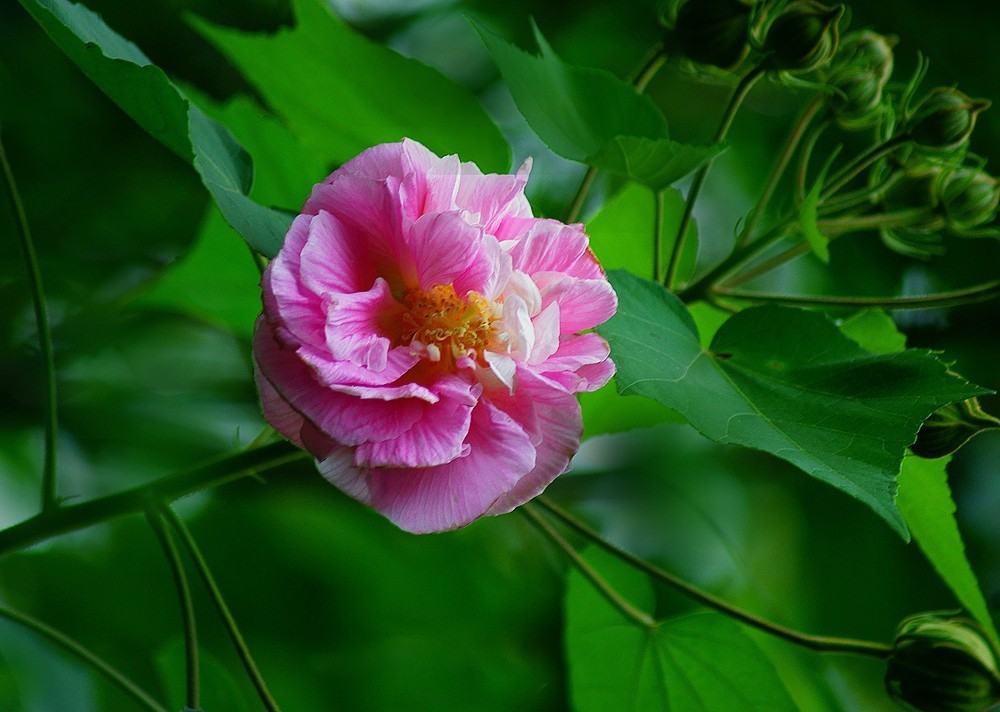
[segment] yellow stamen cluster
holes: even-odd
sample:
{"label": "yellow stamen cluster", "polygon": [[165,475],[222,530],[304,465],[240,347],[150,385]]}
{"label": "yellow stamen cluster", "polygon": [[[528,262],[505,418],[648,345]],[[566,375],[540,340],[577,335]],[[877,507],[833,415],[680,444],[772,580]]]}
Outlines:
{"label": "yellow stamen cluster", "polygon": [[457,294],[453,284],[434,286],[427,292],[417,289],[407,292],[403,300],[406,310],[401,316],[403,343],[419,342],[426,346],[430,360],[442,362],[446,367],[452,367],[455,360],[474,350],[480,358],[493,336],[495,319],[489,302],[478,293],[470,291],[464,299]]}

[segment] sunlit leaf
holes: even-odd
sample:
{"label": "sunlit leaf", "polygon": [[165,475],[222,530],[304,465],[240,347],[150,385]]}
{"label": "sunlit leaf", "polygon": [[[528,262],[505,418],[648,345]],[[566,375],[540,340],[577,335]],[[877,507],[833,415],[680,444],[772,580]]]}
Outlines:
{"label": "sunlit leaf", "polygon": [[872,354],[846,337],[822,314],[787,307],[767,306],[744,310],[727,321],[713,339],[710,350],[702,349],[696,325],[682,303],[662,286],[619,271],[610,275],[620,300],[619,313],[598,330],[610,341],[618,369],[617,382],[620,392],[646,395],[682,413],[699,431],[718,442],[738,444],[769,452],[866,503],[905,538],[908,530],[895,504],[895,482],[906,447],[913,442],[922,421],[940,406],[986,392],[952,373],[929,351],[911,350],[896,354]]}
{"label": "sunlit leaf", "polygon": [[331,163],[343,163],[371,145],[409,138],[416,139],[440,155],[457,154],[465,161],[474,161],[483,171],[506,172],[510,169],[510,150],[504,138],[473,94],[436,70],[364,37],[335,18],[322,0],[295,0],[296,27],[271,35],[249,34],[196,21],[195,26],[231,60],[304,144]]}
{"label": "sunlit leaf", "polygon": [[904,460],[899,479],[899,488],[896,501],[915,540],[939,574],[963,605],[991,634],[996,642],[997,632],[975,574],[965,554],[965,547],[955,519],[956,508],[947,479],[947,468],[951,457],[928,460],[909,454]]}
{"label": "sunlit leaf", "polygon": [[524,51],[475,22],[478,31],[498,66],[519,109],[539,137],[556,153],[564,157],[620,172],[654,189],[662,189],[683,177],[719,152],[719,147],[683,144],[670,139],[666,119],[652,101],[626,82],[605,71],[566,64],[558,57],[537,28],[533,27],[540,54],[534,55]]}
{"label": "sunlit leaf", "polygon": [[[736,623],[717,613],[699,613],[668,619],[649,631],[634,624],[609,603],[581,574],[574,570],[569,573],[566,597],[566,644],[573,708],[578,712],[634,711],[659,710],[666,712],[730,712],[734,709],[749,712],[792,712],[796,708],[770,661]],[[586,556],[627,600],[648,612],[653,609],[654,597],[651,585],[646,578],[603,551],[590,550]]]}
{"label": "sunlit leaf", "polygon": [[206,116],[186,99],[164,74],[133,44],[111,30],[100,17],[85,7],[62,0],[20,0],[22,4],[62,50],[113,100],[155,138],[193,165],[226,219],[254,249],[266,255],[273,255],[279,249],[291,220],[290,216],[259,204],[248,198],[253,172],[250,158],[226,128]]}

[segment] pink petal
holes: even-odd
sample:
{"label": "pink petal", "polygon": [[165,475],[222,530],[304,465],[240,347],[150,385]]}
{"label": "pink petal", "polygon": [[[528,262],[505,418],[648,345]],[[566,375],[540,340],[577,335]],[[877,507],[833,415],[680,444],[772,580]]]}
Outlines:
{"label": "pink petal", "polygon": [[470,446],[470,454],[436,467],[413,469],[372,470],[369,479],[372,506],[406,531],[417,533],[449,530],[466,525],[481,516],[518,484],[519,480],[534,468],[535,458],[529,437],[511,417],[486,401],[481,401],[473,411],[467,441]]}
{"label": "pink petal", "polygon": [[388,352],[384,369],[376,371],[352,362],[334,360],[325,346],[321,349],[308,346],[302,346],[297,349],[297,354],[312,370],[316,378],[322,385],[334,388],[345,385],[372,386],[383,386],[398,380],[421,360],[406,347],[397,347]]}
{"label": "pink petal", "polygon": [[609,283],[604,279],[579,279],[554,273],[544,273],[535,277],[539,284],[543,307],[553,303],[559,303],[561,318],[560,331],[564,334],[571,334],[592,328],[608,320],[617,310],[617,296]]}
{"label": "pink petal", "polygon": [[472,163],[463,163],[455,201],[457,206],[479,215],[479,223],[488,233],[495,234],[502,222],[514,218],[530,217],[532,213],[524,194],[524,188],[527,182],[531,167],[531,160],[529,157],[515,175],[484,174]]}
{"label": "pink petal", "polygon": [[491,273],[492,265],[480,249],[483,236],[482,229],[472,225],[457,211],[426,214],[416,221],[411,228],[408,241],[416,281],[422,289],[426,291],[437,285],[454,284],[457,293],[462,297],[469,291],[480,291]]}
{"label": "pink petal", "polygon": [[538,364],[543,363],[558,350],[560,336],[561,308],[560,303],[552,302],[544,308],[542,312],[532,320],[535,339],[534,347],[527,361],[531,364]]}
{"label": "pink petal", "polygon": [[262,294],[265,315],[274,326],[280,329],[279,339],[288,345],[307,344],[323,344],[323,331],[324,315],[320,301],[301,284],[299,261],[299,255],[307,241],[312,216],[300,216],[293,221],[285,238],[285,245],[276,257],[269,263],[262,276]]}
{"label": "pink petal", "polygon": [[423,412],[423,399],[416,397],[400,397],[393,400],[360,397],[331,390],[318,382],[309,368],[294,351],[281,348],[275,340],[270,327],[265,320],[259,317],[255,327],[253,350],[260,373],[286,403],[327,437],[345,445],[353,445],[395,437],[410,428]]}
{"label": "pink petal", "polygon": [[590,279],[604,279],[604,273],[589,247],[589,240],[580,224],[566,225],[558,221],[549,219],[536,219],[522,222],[525,231],[511,251],[514,268],[533,276],[540,272],[560,272],[574,277]]}
{"label": "pink petal", "polygon": [[352,232],[349,228],[329,212],[322,210],[310,222],[308,239],[301,250],[300,263],[300,280],[315,295],[322,296],[328,293],[348,293],[364,291],[370,288],[377,275],[370,252],[366,248],[365,237]]}
{"label": "pink petal", "polygon": [[425,405],[423,414],[410,429],[398,436],[389,440],[359,445],[355,451],[354,464],[360,467],[427,467],[441,465],[468,454],[470,446],[464,442],[469,431],[472,412],[482,388],[451,376],[449,386],[438,391],[439,399],[436,403]]}
{"label": "pink petal", "polygon": [[353,448],[341,447],[333,451],[326,457],[317,463],[318,470],[327,480],[349,496],[367,505],[371,506],[371,495],[367,473],[353,465]]}
{"label": "pink petal", "polygon": [[325,332],[326,344],[334,360],[346,360],[374,371],[381,371],[385,369],[391,344],[390,338],[383,333],[386,324],[403,311],[391,293],[387,281],[378,277],[370,290],[351,294],[332,294],[327,296],[327,322]]}
{"label": "pink petal", "polygon": [[506,513],[538,495],[558,476],[568,469],[571,458],[579,448],[583,428],[580,407],[575,397],[564,392],[548,388],[539,381],[534,381],[529,375],[520,380],[521,397],[532,400],[538,430],[542,440],[536,447],[536,460],[534,468],[489,508],[487,514],[494,515]]}

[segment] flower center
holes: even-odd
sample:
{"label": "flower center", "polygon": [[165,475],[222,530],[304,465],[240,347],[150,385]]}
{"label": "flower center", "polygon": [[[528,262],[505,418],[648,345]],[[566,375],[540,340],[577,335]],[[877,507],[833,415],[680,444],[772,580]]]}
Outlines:
{"label": "flower center", "polygon": [[470,291],[464,299],[458,296],[452,284],[434,286],[428,291],[413,289],[406,293],[403,300],[406,310],[401,317],[403,343],[419,342],[426,347],[430,361],[442,361],[449,367],[454,366],[454,361],[474,351],[479,358],[493,337],[495,317],[489,301],[476,292]]}

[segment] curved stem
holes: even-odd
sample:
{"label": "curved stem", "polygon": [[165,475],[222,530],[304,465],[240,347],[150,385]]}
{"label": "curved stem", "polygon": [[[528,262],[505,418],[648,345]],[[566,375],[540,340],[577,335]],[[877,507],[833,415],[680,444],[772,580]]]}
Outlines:
{"label": "curved stem", "polygon": [[1000,297],[1000,281],[994,281],[954,291],[914,296],[884,297],[790,295],[752,292],[720,288],[713,290],[714,294],[722,298],[747,300],[762,303],[775,303],[799,306],[824,306],[839,307],[880,308],[890,310],[947,308],[988,301]]}
{"label": "curved stem", "polygon": [[927,217],[930,211],[926,208],[911,208],[896,211],[864,215],[850,215],[834,218],[828,218],[817,221],[817,228],[830,237],[845,233],[884,228],[904,227],[912,225],[916,221]]}
{"label": "curved stem", "polygon": [[233,644],[267,712],[280,712],[280,709],[270,693],[227,605],[196,542],[185,524],[169,506],[161,505],[160,512],[178,534],[192,559],[206,588],[222,619]]}
{"label": "curved stem", "polygon": [[179,598],[184,633],[186,670],[186,706],[192,710],[200,708],[198,647],[196,622],[190,590],[185,572],[175,543],[169,532],[164,526],[163,521],[156,505],[151,504],[146,511],[147,520],[162,548],[169,564]]}
{"label": "curved stem", "polygon": [[811,122],[823,105],[824,96],[820,95],[814,98],[800,113],[786,141],[785,148],[773,167],[768,181],[759,200],[750,215],[736,243],[737,248],[745,245],[752,236],[764,215],[775,190]]}
{"label": "curved stem", "polygon": [[808,138],[805,143],[801,153],[796,178],[796,197],[799,203],[804,200],[808,178],[808,170],[811,157],[817,143],[824,130],[830,123],[830,119],[828,118],[814,126]]}
{"label": "curved stem", "polygon": [[744,284],[773,270],[791,260],[810,252],[811,248],[807,243],[799,242],[772,257],[753,265],[750,269],[740,272],[729,279],[724,280],[710,287],[710,291],[715,291],[720,286],[732,287]]}
{"label": "curved stem", "polygon": [[821,200],[826,200],[851,181],[878,160],[894,151],[909,142],[910,138],[908,134],[902,134],[893,137],[874,147],[851,162],[829,180],[821,195]]}
{"label": "curved stem", "polygon": [[[647,54],[639,68],[632,75],[629,80],[639,93],[644,92],[649,83],[666,61],[666,53],[662,44],[656,44]],[[578,219],[584,203],[589,192],[593,185],[599,170],[596,166],[589,166],[567,211],[565,219],[565,223],[573,223]]]}
{"label": "curved stem", "polygon": [[189,470],[167,476],[142,486],[75,505],[55,508],[0,531],[0,556],[29,546],[57,535],[81,529],[124,515],[144,510],[150,500],[170,501],[199,490],[221,484],[269,468],[308,457],[306,453],[284,441],[220,458]]}
{"label": "curved stem", "polygon": [[130,679],[96,654],[72,638],[27,614],[6,606],[0,605],[0,616],[22,625],[56,644],[76,656],[101,673],[144,708],[153,712],[167,712],[166,708],[158,703],[146,692]]}
{"label": "curved stem", "polygon": [[41,273],[25,210],[2,141],[0,137],[0,160],[7,195],[15,216],[21,250],[24,256],[46,376],[46,413],[45,446],[41,487],[41,506],[43,513],[58,507],[56,488],[56,470],[58,427],[56,380],[53,344]]}
{"label": "curved stem", "polygon": [[[672,248],[666,272],[665,285],[669,290],[673,288],[687,231],[693,215],[693,210],[712,163],[711,158],[697,172],[685,201],[685,205]],[[724,139],[743,101],[754,85],[765,73],[764,67],[760,65],[745,74],[734,90],[713,139],[713,143],[719,143]]]}
{"label": "curved stem", "polygon": [[663,268],[663,231],[664,209],[664,193],[662,190],[654,192],[654,213],[653,258],[653,281],[660,282],[663,278],[662,272]]}
{"label": "curved stem", "polygon": [[843,638],[810,635],[772,622],[736,607],[680,578],[629,553],[608,542],[596,531],[544,496],[539,496],[535,501],[575,531],[635,568],[672,587],[699,603],[752,627],[800,646],[820,652],[848,653],[884,659],[892,652],[891,646],[876,642]]}
{"label": "curved stem", "polygon": [[537,528],[562,550],[577,568],[604,597],[627,618],[644,628],[653,628],[657,622],[647,614],[638,609],[620,595],[541,515],[537,513],[531,503],[518,508]]}

